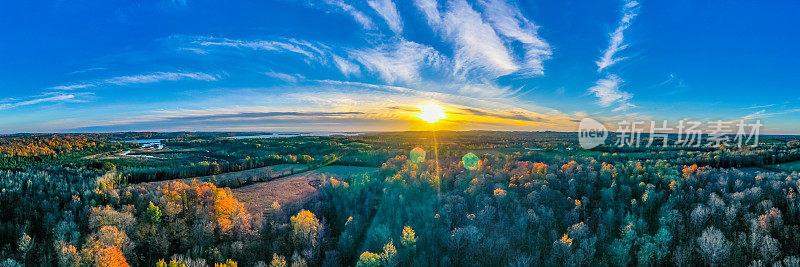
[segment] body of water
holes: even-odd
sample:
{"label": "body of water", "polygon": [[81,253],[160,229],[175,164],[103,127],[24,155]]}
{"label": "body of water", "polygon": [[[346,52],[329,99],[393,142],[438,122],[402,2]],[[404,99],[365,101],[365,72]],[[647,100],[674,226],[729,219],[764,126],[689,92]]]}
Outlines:
{"label": "body of water", "polygon": [[163,146],[162,141],[166,140],[164,139],[141,139],[139,140],[129,140],[121,141],[119,142],[123,142],[136,143],[142,145],[142,147],[149,148],[163,149]]}
{"label": "body of water", "polygon": [[338,135],[343,136],[356,136],[364,133],[356,133],[334,132],[311,132],[309,133],[277,133],[265,135],[238,136],[229,137],[232,139],[248,139],[271,138],[292,137],[305,136],[334,136]]}

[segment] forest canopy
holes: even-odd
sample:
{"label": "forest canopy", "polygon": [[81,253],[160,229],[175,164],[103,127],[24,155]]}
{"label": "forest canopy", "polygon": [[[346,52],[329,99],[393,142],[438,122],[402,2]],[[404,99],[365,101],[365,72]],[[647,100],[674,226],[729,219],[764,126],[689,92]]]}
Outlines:
{"label": "forest canopy", "polygon": [[[719,148],[701,151],[669,150],[614,152],[574,149],[574,140],[554,134],[503,133],[496,135],[469,132],[440,134],[438,162],[424,133],[377,134],[352,137],[316,137],[232,140],[224,137],[166,140],[160,149],[94,139],[63,137],[35,137],[22,141],[15,138],[3,143],[48,147],[40,151],[58,151],[52,162],[0,171],[0,242],[3,265],[116,266],[429,266],[459,266],[712,265],[797,266],[800,247],[800,207],[796,200],[800,181],[797,171],[783,171],[774,166],[797,159],[798,142],[778,139],[759,148]],[[333,171],[346,166],[369,166],[374,171],[357,174],[321,175],[310,198],[300,203],[278,200],[261,209],[248,208],[255,200],[237,198],[236,190],[282,178],[259,179],[233,185],[223,184],[221,179],[199,180],[190,175],[224,175],[242,170],[289,163],[305,167],[287,177],[304,177],[323,167]],[[133,179],[137,173],[184,166],[205,166],[202,172],[160,176],[157,183]],[[108,158],[132,149],[143,155],[176,154],[173,158]],[[207,157],[219,157],[217,162],[195,154],[204,150],[215,151]],[[18,160],[29,156],[4,154],[4,160]],[[483,134],[481,143],[471,138]],[[256,161],[261,156],[275,161]]]}

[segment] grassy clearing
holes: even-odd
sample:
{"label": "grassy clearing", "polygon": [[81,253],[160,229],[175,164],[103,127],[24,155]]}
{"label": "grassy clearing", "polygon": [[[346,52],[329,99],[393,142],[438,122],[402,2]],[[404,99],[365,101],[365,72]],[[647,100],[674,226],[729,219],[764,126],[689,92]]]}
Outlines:
{"label": "grassy clearing", "polygon": [[303,164],[280,164],[271,166],[235,172],[224,173],[216,175],[171,180],[143,183],[143,185],[158,187],[159,186],[174,181],[178,181],[188,183],[192,180],[196,180],[200,182],[211,182],[218,186],[227,187],[233,187],[250,182],[258,182],[271,180],[277,177],[281,177],[308,170],[308,166]]}
{"label": "grassy clearing", "polygon": [[294,211],[299,208],[317,192],[317,186],[322,176],[340,178],[345,178],[354,175],[365,174],[373,172],[378,170],[378,168],[366,167],[342,166],[326,166],[318,169],[281,178],[266,182],[241,187],[232,189],[235,198],[244,203],[246,207],[251,214],[260,214],[272,208],[272,204],[276,201],[280,204],[285,211],[290,212]]}
{"label": "grassy clearing", "polygon": [[769,166],[771,167],[791,172],[796,171],[800,171],[800,161],[795,161],[791,162],[783,163],[779,164],[771,165]]}

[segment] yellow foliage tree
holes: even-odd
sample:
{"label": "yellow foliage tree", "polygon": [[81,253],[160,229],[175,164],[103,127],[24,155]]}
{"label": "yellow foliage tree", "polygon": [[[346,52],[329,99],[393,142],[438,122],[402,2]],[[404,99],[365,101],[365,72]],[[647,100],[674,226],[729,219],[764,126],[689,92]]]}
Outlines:
{"label": "yellow foliage tree", "polygon": [[223,189],[219,188],[215,188],[213,194],[215,203],[214,207],[216,219],[219,226],[222,231],[227,231],[231,229],[233,216],[236,211],[242,208],[242,205],[228,192]]}
{"label": "yellow foliage tree", "polygon": [[356,265],[358,267],[376,267],[380,266],[381,260],[381,256],[378,254],[372,253],[368,251],[365,251],[360,255],[359,260]]}
{"label": "yellow foliage tree", "polygon": [[156,263],[156,267],[186,267],[186,264],[180,263],[174,260],[172,260],[168,263],[163,259],[162,259]]}
{"label": "yellow foliage tree", "polygon": [[291,217],[291,223],[293,230],[294,235],[300,242],[308,244],[312,246],[316,245],[317,241],[317,236],[319,232],[320,228],[320,223],[313,213],[307,210],[302,210],[296,215]]}
{"label": "yellow foliage tree", "polygon": [[403,229],[402,234],[401,244],[404,246],[408,247],[413,246],[416,244],[417,238],[415,235],[415,231],[409,226],[405,226]]}
{"label": "yellow foliage tree", "polygon": [[275,253],[273,256],[272,260],[269,265],[271,267],[286,267],[287,263],[286,262],[285,257],[279,255]]}
{"label": "yellow foliage tree", "polygon": [[114,267],[127,267],[130,265],[126,261],[125,257],[123,255],[122,251],[116,247],[108,247],[100,250],[95,260],[95,266]]}
{"label": "yellow foliage tree", "polygon": [[218,267],[237,267],[238,265],[238,263],[230,259],[228,259],[223,263],[217,263],[213,266]]}

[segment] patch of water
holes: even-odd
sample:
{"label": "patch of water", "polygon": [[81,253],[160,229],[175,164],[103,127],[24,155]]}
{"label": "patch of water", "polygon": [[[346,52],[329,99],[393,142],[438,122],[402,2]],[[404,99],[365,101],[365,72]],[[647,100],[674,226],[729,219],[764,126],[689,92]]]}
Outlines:
{"label": "patch of water", "polygon": [[309,133],[277,133],[266,135],[261,135],[239,136],[234,136],[229,138],[234,139],[251,139],[272,138],[290,137],[307,136],[333,136],[337,135],[342,136],[355,136],[363,134],[363,133],[338,132],[311,132]]}

